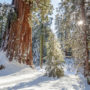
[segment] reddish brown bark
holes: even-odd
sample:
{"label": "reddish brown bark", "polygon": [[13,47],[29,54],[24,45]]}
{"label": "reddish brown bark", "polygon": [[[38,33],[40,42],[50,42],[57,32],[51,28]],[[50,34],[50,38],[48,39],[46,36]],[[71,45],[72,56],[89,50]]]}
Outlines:
{"label": "reddish brown bark", "polygon": [[32,49],[32,29],[28,22],[28,18],[30,13],[30,4],[26,4],[23,0],[14,0],[13,4],[14,4],[16,9],[17,15],[17,20],[16,20],[12,23],[11,23],[9,31],[8,29],[6,34],[6,31],[5,33],[6,37],[8,33],[9,35],[7,42],[7,45],[5,46],[5,50],[7,50],[7,56],[11,56],[9,57],[10,61],[14,60],[12,59],[15,58],[21,63],[21,62],[25,63],[29,65],[32,65],[33,64]]}
{"label": "reddish brown bark", "polygon": [[85,68],[84,72],[85,76],[87,76],[89,71],[89,61],[88,63],[89,58],[88,51],[88,47],[87,36],[87,32],[86,21],[85,8],[85,0],[82,0],[80,7],[81,9],[82,20],[83,20],[85,25],[83,25],[82,30],[83,30],[85,34],[84,33],[85,46],[86,51],[85,52],[86,59],[85,60]]}

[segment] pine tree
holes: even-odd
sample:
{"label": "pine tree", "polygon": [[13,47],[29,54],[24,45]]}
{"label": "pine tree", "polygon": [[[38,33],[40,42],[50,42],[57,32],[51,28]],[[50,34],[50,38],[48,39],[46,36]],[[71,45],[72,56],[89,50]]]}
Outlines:
{"label": "pine tree", "polygon": [[47,45],[47,57],[46,58],[47,60],[46,73],[49,77],[58,77],[58,78],[64,75],[64,70],[63,72],[62,64],[64,61],[64,60],[61,49],[60,44],[56,39],[54,36],[54,35],[51,31],[49,34]]}

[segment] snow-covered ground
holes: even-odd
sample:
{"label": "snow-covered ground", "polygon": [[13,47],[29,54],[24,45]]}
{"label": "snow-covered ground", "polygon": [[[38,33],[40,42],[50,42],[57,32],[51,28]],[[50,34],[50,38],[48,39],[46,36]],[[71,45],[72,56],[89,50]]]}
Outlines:
{"label": "snow-covered ground", "polygon": [[[23,64],[18,64],[18,63],[14,61],[12,62],[8,62],[8,60],[5,55],[5,53],[1,51],[0,54],[0,64],[4,64],[6,68],[2,70],[0,70],[0,90],[90,90],[90,86],[88,85],[87,85],[86,81],[82,75],[78,76],[80,75],[74,75],[74,73],[70,73],[69,74],[70,70],[67,70],[65,69],[65,76],[58,79],[56,78],[52,78],[45,76],[45,71],[44,69],[40,69],[38,66],[36,69],[31,69],[30,67]],[[69,68],[67,67],[71,65],[66,65],[65,68],[67,68]]]}

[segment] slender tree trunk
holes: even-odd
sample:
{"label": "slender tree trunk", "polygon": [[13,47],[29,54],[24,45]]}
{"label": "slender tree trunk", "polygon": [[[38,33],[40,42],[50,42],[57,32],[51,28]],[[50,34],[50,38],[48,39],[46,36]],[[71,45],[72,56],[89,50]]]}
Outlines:
{"label": "slender tree trunk", "polygon": [[44,42],[44,27],[42,22],[42,28],[40,38],[40,66],[42,69],[43,59],[43,54]]}
{"label": "slender tree trunk", "polygon": [[43,35],[41,35],[40,38],[40,66],[42,69],[43,59]]}
{"label": "slender tree trunk", "polygon": [[86,22],[85,9],[85,0],[82,0],[80,7],[81,7],[81,11],[82,19],[84,23],[84,24],[82,28],[84,32],[85,47],[86,51],[85,52],[86,59],[85,60],[85,72],[84,70],[85,74],[84,72],[85,76],[87,76],[88,70],[88,60],[89,58],[88,53],[88,49],[87,36],[87,31]]}

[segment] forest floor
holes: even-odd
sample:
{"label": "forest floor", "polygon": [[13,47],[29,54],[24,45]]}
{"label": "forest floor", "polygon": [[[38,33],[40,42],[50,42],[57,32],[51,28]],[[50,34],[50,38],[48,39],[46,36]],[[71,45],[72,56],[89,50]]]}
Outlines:
{"label": "forest floor", "polygon": [[[69,65],[70,61],[69,59],[69,63],[66,63],[65,70],[66,73],[65,76],[62,77],[58,79],[57,78],[53,78],[45,76],[45,70],[43,69],[38,68],[40,67],[36,67],[36,69],[31,69],[30,67],[23,64],[18,64],[18,63],[14,61],[12,62],[8,62],[8,60],[5,55],[6,54],[1,51],[0,54],[0,64],[2,64],[6,67],[4,68],[6,69],[0,70],[0,90],[90,90],[90,86],[88,85],[87,84],[85,78],[84,79],[83,75],[75,75],[75,73],[73,70],[73,74],[71,70],[70,72],[70,68],[73,68],[71,67],[73,66]],[[66,69],[67,67],[68,69],[67,71]]]}

